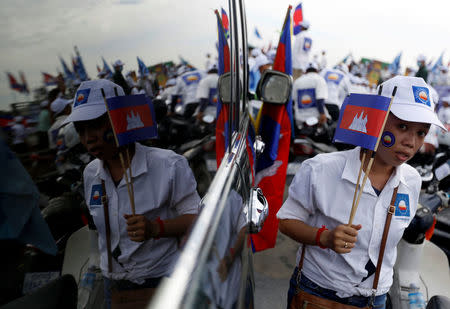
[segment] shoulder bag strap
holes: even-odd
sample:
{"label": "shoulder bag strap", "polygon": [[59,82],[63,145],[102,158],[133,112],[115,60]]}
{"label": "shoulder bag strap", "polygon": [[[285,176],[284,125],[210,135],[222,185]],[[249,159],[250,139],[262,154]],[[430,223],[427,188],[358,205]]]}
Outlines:
{"label": "shoulder bag strap", "polygon": [[398,189],[398,185],[394,190],[390,204],[388,208],[388,212],[386,218],[385,225],[382,237],[379,254],[377,264],[375,275],[373,283],[373,291],[376,291],[378,284],[384,253],[390,225],[392,217],[395,211],[395,203]]}
{"label": "shoulder bag strap", "polygon": [[107,254],[108,264],[108,272],[111,273],[112,271],[111,249],[111,245],[110,224],[109,217],[108,200],[106,190],[105,182],[102,178],[101,182],[102,190],[102,196],[101,198],[103,206],[104,214],[105,225],[106,237]]}

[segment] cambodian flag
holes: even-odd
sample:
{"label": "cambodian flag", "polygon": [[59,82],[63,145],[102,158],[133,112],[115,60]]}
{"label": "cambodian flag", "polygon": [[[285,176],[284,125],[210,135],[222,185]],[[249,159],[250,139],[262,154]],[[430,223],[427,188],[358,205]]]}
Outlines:
{"label": "cambodian flag", "polygon": [[88,76],[86,71],[80,54],[77,47],[76,46],[74,47],[76,55],[75,59],[76,65],[76,71],[81,81],[85,81],[88,80]]}
{"label": "cambodian flag", "polygon": [[122,96],[114,97],[107,99],[107,103],[113,127],[119,146],[120,146],[132,143],[136,141],[153,138],[157,136],[157,126],[153,105],[151,99],[143,94],[138,95]]}
{"label": "cambodian flag", "polygon": [[398,72],[400,68],[400,63],[402,52],[400,52],[395,58],[393,62],[389,65],[389,69],[392,74],[398,74]]}
{"label": "cambodian flag", "polygon": [[[292,100],[289,98],[289,102],[283,105],[278,105],[263,102],[261,122],[259,126],[259,134],[265,144],[265,149],[258,159],[256,165],[256,173],[255,184],[261,188],[269,204],[269,214],[262,229],[258,234],[252,235],[252,246],[254,251],[259,251],[274,247],[276,240],[278,228],[278,222],[276,215],[282,203],[288,161],[291,136],[292,122]],[[287,74],[292,76],[291,37],[291,28],[290,15],[292,7],[289,6],[274,61],[273,69]]]}
{"label": "cambodian flag", "polygon": [[12,73],[7,72],[7,75],[9,80],[10,88],[14,90],[19,92],[23,92],[23,85],[19,83],[16,79],[12,74]]}
{"label": "cambodian flag", "polygon": [[[217,167],[219,167],[226,150],[228,143],[228,126],[229,104],[223,104],[219,98],[217,105],[216,126],[216,155]],[[216,9],[215,13],[217,18],[218,34],[218,72],[219,76],[224,74],[230,71],[230,53],[228,43],[224,32],[224,28],[218,11]]]}
{"label": "cambodian flag", "polygon": [[255,35],[258,39],[262,39],[262,37],[259,32],[257,28],[255,27],[254,31],[255,29]]}
{"label": "cambodian flag", "polygon": [[350,144],[371,150],[376,150],[375,148],[389,110],[391,99],[383,96],[367,94],[357,94],[353,93],[345,99],[341,109],[340,115],[334,137],[332,142],[340,142]]}
{"label": "cambodian flag", "polygon": [[20,70],[19,74],[22,84],[22,92],[28,94],[29,94],[30,91],[29,90],[27,82],[25,78],[25,76],[23,72],[21,71]]}
{"label": "cambodian flag", "polygon": [[293,16],[293,34],[296,35],[301,32],[301,28],[300,24],[303,20],[303,14],[302,7],[302,3],[301,3],[299,4],[298,4],[294,11]]}
{"label": "cambodian flag", "polygon": [[42,72],[43,77],[43,81],[46,87],[47,86],[52,86],[57,84],[56,78],[49,74],[44,72]]}
{"label": "cambodian flag", "polygon": [[138,56],[137,59],[139,68],[139,72],[141,76],[147,76],[149,75],[149,71],[147,66],[144,63]]}
{"label": "cambodian flag", "polygon": [[226,11],[222,8],[221,7],[222,22],[224,30],[225,35],[228,40],[229,37],[229,20]]}

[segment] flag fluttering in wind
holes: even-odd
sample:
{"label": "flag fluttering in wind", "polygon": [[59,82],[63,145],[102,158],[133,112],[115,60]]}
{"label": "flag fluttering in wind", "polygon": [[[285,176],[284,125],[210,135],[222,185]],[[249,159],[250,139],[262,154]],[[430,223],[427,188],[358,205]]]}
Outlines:
{"label": "flag fluttering in wind", "polygon": [[139,74],[142,76],[147,76],[149,75],[149,71],[147,66],[144,63],[138,56],[137,58],[139,70]]}
{"label": "flag fluttering in wind", "polygon": [[8,72],[6,73],[8,77],[9,83],[11,89],[22,93],[23,91],[23,85],[19,83],[15,77],[14,77],[12,73]]}
{"label": "flag fluttering in wind", "polygon": [[46,86],[50,86],[57,85],[57,81],[55,77],[50,74],[45,72],[41,72],[43,76],[43,81],[45,85]]}
{"label": "flag fluttering in wind", "polygon": [[[228,128],[229,104],[224,104],[219,98],[217,103],[216,126],[216,155],[217,167],[219,167],[228,145]],[[225,34],[223,25],[218,11],[214,10],[217,18],[218,36],[218,72],[219,76],[231,71],[230,70],[230,52],[227,40]]]}
{"label": "flag fluttering in wind", "polygon": [[352,93],[345,99],[341,108],[341,112],[333,140],[334,141],[360,146],[365,149],[374,150],[386,117],[388,112],[391,99],[383,96],[368,94],[358,94]]}
{"label": "flag fluttering in wind", "polygon": [[29,94],[30,93],[24,73],[21,71],[20,70],[19,74],[22,84],[22,92],[26,94]]}
{"label": "flag fluttering in wind", "polygon": [[102,56],[103,65],[103,69],[102,69],[105,74],[106,74],[105,78],[112,78],[113,73],[112,72],[109,66],[103,57]]}
{"label": "flag fluttering in wind", "polygon": [[74,47],[76,55],[74,59],[75,59],[76,68],[76,72],[78,76],[81,81],[85,81],[88,80],[88,76],[83,63],[81,56],[77,47],[77,46]]}
{"label": "flag fluttering in wind", "polygon": [[[259,134],[265,144],[264,152],[258,157],[256,165],[256,175],[255,184],[261,188],[269,204],[269,214],[261,231],[257,234],[251,235],[253,250],[259,251],[275,247],[278,228],[278,219],[275,217],[282,204],[289,152],[293,119],[292,116],[292,98],[284,105],[265,103],[263,101],[261,122],[258,126]],[[282,31],[273,65],[273,69],[287,74],[292,76],[291,33],[291,25],[290,14],[293,7],[289,6],[283,26]]]}
{"label": "flag fluttering in wind", "polygon": [[62,65],[64,73],[65,76],[64,76],[66,80],[70,80],[71,81],[75,80],[75,76],[73,72],[70,71],[67,65],[63,59],[64,58],[60,57],[60,61]]}
{"label": "flag fluttering in wind", "polygon": [[255,27],[254,31],[255,35],[258,39],[262,39],[262,35],[261,37],[260,33],[256,27]]}
{"label": "flag fluttering in wind", "polygon": [[224,30],[225,36],[228,40],[229,37],[229,20],[226,12],[222,7],[221,9],[221,14],[222,22]]}
{"label": "flag fluttering in wind", "polygon": [[294,11],[293,16],[293,34],[296,35],[301,32],[301,28],[300,24],[303,20],[303,14],[302,7],[302,3],[301,3],[299,4],[298,4]]}
{"label": "flag fluttering in wind", "polygon": [[119,146],[129,144],[141,140],[149,139],[157,137],[157,125],[153,105],[151,99],[143,94],[138,95],[120,96],[107,99],[107,103],[113,129]]}
{"label": "flag fluttering in wind", "polygon": [[444,52],[442,52],[440,56],[436,62],[433,66],[431,70],[433,73],[434,71],[434,73],[438,71],[441,66],[443,66],[443,56]]}
{"label": "flag fluttering in wind", "polygon": [[395,58],[393,62],[389,65],[389,69],[392,74],[398,74],[398,72],[400,68],[400,63],[402,52],[400,52]]}

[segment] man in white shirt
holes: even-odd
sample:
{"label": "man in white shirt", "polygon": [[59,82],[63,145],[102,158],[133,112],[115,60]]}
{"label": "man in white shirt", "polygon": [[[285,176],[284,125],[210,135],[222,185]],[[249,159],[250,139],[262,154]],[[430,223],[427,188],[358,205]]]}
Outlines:
{"label": "man in white shirt", "polygon": [[308,21],[303,21],[300,23],[301,29],[301,33],[297,34],[292,53],[292,57],[293,75],[294,80],[301,76],[301,74],[305,72],[308,64],[310,61],[310,55],[312,44],[312,40],[307,30],[309,29],[310,25]]}
{"label": "man in white shirt", "polygon": [[51,126],[48,131],[49,148],[55,150],[57,147],[57,141],[58,133],[63,124],[64,121],[68,116],[71,112],[71,106],[72,100],[65,99],[61,98],[57,98],[51,103],[50,108],[55,118],[55,122]]}
{"label": "man in white shirt", "polygon": [[301,129],[308,118],[314,117],[318,119],[320,125],[324,124],[327,120],[326,111],[324,103],[328,96],[328,90],[327,85],[323,77],[318,74],[318,67],[315,62],[311,62],[308,66],[304,75],[294,81],[292,95],[294,103],[295,124],[298,129]]}
{"label": "man in white shirt", "polygon": [[215,63],[209,66],[207,73],[207,76],[202,79],[199,84],[197,90],[196,96],[199,103],[199,110],[197,115],[197,119],[201,120],[204,114],[211,115],[216,119],[216,114],[218,98],[218,94],[217,90],[218,84],[218,71],[217,66]]}
{"label": "man in white shirt", "polygon": [[336,121],[339,119],[340,108],[345,98],[350,92],[351,87],[351,83],[348,76],[348,68],[345,64],[341,64],[334,69],[327,69],[322,71],[321,74],[325,80],[327,84],[328,90],[328,99],[324,102],[330,115],[333,120]]}
{"label": "man in white shirt", "polygon": [[[196,217],[200,200],[196,190],[196,182],[186,159],[172,151],[147,147],[135,142],[117,149],[101,91],[105,92],[106,98],[115,97],[115,87],[120,97],[124,95],[123,88],[107,80],[84,81],[77,90],[73,111],[65,122],[73,122],[83,144],[91,155],[97,158],[86,166],[84,173],[84,182],[85,200],[98,232],[98,247],[100,251],[100,267],[105,280],[105,292],[107,303],[111,305],[111,291],[137,290],[150,289],[148,295],[152,294],[162,277],[170,275],[179,254],[179,240],[187,231]],[[130,173],[132,183],[136,214],[132,215],[124,169],[119,158],[119,152],[129,152],[130,161],[125,159],[126,173]],[[102,195],[107,195],[109,216],[105,221]],[[108,254],[108,233],[111,250]],[[111,255],[111,265],[107,260]]]}
{"label": "man in white shirt", "polygon": [[[297,288],[313,295],[340,303],[361,307],[368,306],[371,301],[373,281],[388,207],[393,196],[394,188],[398,187],[395,203],[395,211],[392,218],[378,285],[373,302],[374,308],[384,308],[386,297],[393,280],[393,268],[396,258],[396,247],[402,236],[403,232],[415,215],[421,186],[421,179],[417,171],[405,162],[412,158],[422,145],[431,123],[444,128],[434,112],[434,104],[430,98],[428,86],[421,78],[397,76],[383,83],[381,96],[390,96],[395,86],[397,91],[383,132],[391,138],[383,140],[378,149],[360,200],[359,206],[354,218],[355,224],[348,226],[349,215],[352,207],[352,198],[361,164],[361,150],[358,146],[352,150],[319,155],[303,162],[289,189],[289,196],[276,216],[280,219],[280,231],[297,241],[306,245],[304,261],[299,280],[297,267],[294,271],[288,295],[288,308]],[[302,249],[301,245],[297,254],[296,264],[299,264]],[[367,171],[368,159],[363,164]]]}
{"label": "man in white shirt", "polygon": [[182,74],[177,77],[176,84],[173,91],[171,107],[171,112],[176,112],[176,105],[180,104],[181,108],[180,113],[186,118],[190,118],[194,113],[199,104],[196,94],[197,94],[197,89],[201,79],[204,77],[204,72],[197,70],[189,71]]}

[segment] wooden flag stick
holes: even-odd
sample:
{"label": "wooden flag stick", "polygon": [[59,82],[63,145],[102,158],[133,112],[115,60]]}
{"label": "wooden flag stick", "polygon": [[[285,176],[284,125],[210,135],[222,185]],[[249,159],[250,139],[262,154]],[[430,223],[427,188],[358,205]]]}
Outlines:
{"label": "wooden flag stick", "polygon": [[353,206],[354,207],[358,191],[359,187],[360,189],[359,185],[363,168],[365,163],[367,150],[363,148],[362,150],[363,154],[361,161],[361,165],[359,171],[357,181],[355,188],[352,204],[352,208],[353,210]]}
{"label": "wooden flag stick", "polygon": [[[125,164],[122,152],[121,152],[119,148],[119,156],[120,160],[123,170],[124,173],[127,186],[127,189],[130,201],[131,206],[132,214],[135,215],[135,210],[134,197],[131,192],[130,185],[127,172],[126,171]],[[114,127],[110,113],[107,103],[106,96],[104,90],[105,89],[101,89],[102,94],[106,108],[109,119],[113,130],[112,129],[113,133],[115,139],[116,145],[118,148],[120,147],[118,142],[117,135],[116,135]]]}
{"label": "wooden flag stick", "polygon": [[[364,187],[372,166],[377,149],[382,136],[387,119],[389,115],[390,109],[392,105],[397,89],[396,85],[393,90],[389,106],[380,131],[373,151],[366,171],[364,176],[362,185],[358,193],[358,197],[356,202],[352,207],[349,220],[348,225],[351,225],[355,216]],[[356,186],[355,192],[358,187],[359,181],[358,180],[358,184]],[[363,167],[363,163],[362,161],[362,165]],[[361,168],[360,171],[361,173]]]}
{"label": "wooden flag stick", "polygon": [[132,173],[131,162],[128,147],[126,150],[127,158],[129,169],[129,176],[130,178],[131,192],[134,200],[134,189],[132,177]]}

